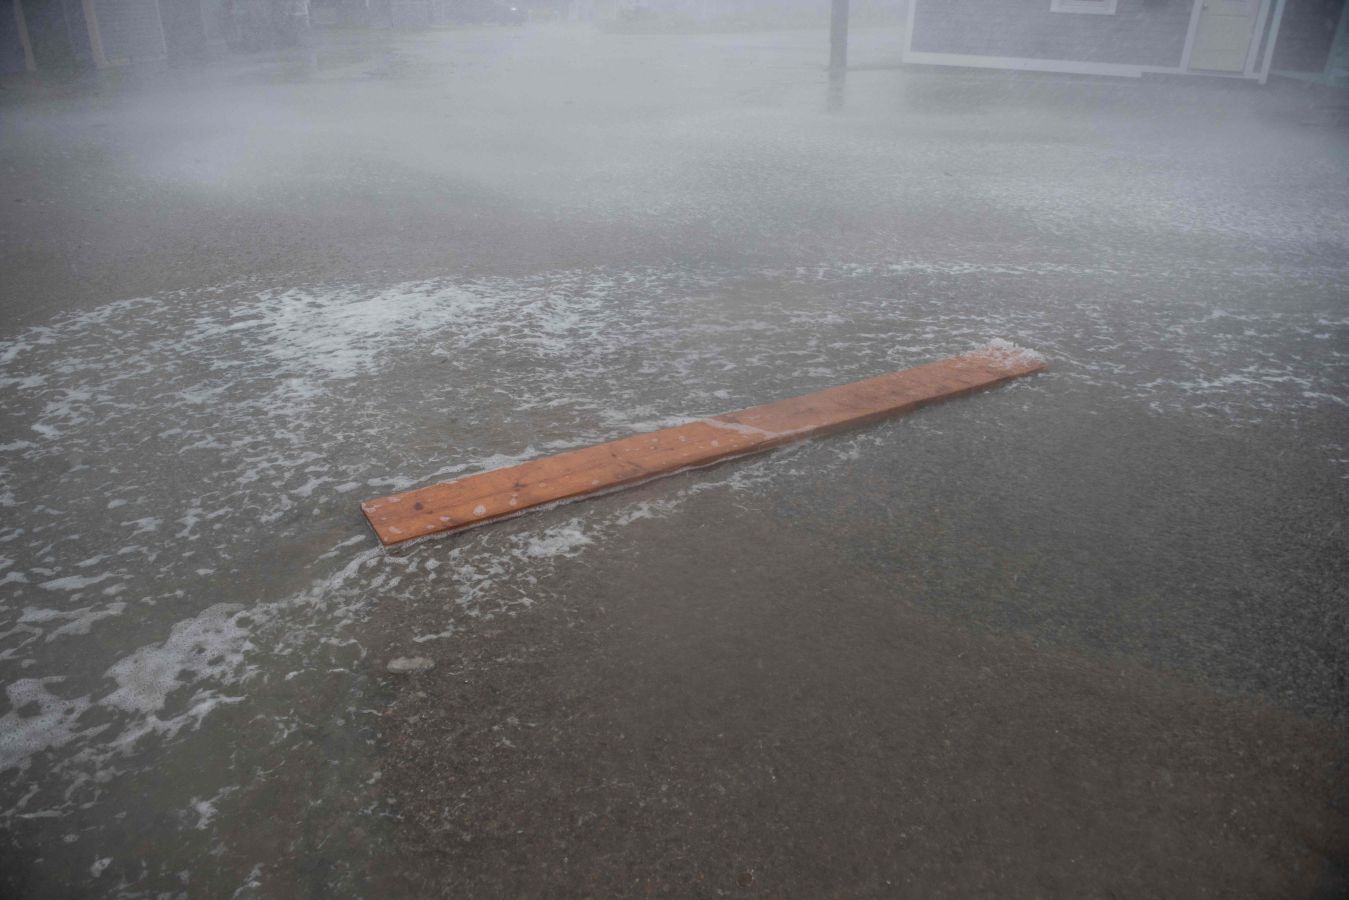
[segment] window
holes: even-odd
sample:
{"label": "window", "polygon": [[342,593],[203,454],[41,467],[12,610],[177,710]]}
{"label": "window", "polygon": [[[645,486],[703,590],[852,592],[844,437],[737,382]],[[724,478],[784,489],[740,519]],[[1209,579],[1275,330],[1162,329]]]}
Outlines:
{"label": "window", "polygon": [[1116,14],[1117,0],[1051,0],[1051,12],[1112,15]]}

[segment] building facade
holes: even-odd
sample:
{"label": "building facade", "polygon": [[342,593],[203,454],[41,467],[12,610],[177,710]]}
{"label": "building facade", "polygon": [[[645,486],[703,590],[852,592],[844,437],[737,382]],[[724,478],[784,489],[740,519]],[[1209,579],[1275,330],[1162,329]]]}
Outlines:
{"label": "building facade", "polygon": [[1296,18],[1307,5],[1344,7],[1342,0],[1180,0],[911,0],[903,59],[910,63],[1140,77],[1146,74],[1189,74],[1267,80],[1276,56],[1281,23],[1287,13]]}
{"label": "building facade", "polygon": [[144,63],[163,63],[202,57],[224,46],[227,33],[225,0],[0,0],[9,10],[0,10],[0,74],[83,68],[104,68]]}

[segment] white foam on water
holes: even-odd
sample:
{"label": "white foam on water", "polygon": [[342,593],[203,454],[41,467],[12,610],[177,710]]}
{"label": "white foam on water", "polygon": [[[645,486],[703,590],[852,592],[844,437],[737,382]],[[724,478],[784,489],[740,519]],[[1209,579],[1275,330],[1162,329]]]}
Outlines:
{"label": "white foam on water", "polygon": [[538,535],[530,535],[525,538],[522,545],[515,551],[529,558],[576,557],[582,548],[593,543],[592,539],[583,531],[579,518],[569,523],[553,527]]}
{"label": "white foam on water", "polygon": [[[107,726],[82,727],[78,720],[89,707],[88,696],[68,699],[52,692],[48,685],[61,684],[65,679],[59,676],[13,680],[5,689],[11,708],[0,720],[0,772],[13,768],[23,768],[33,755],[44,750],[60,748],[80,738],[89,739],[101,733]],[[20,807],[10,810],[10,814],[21,811]]]}
{"label": "white foam on water", "polygon": [[972,351],[976,355],[987,356],[997,361],[999,365],[1008,368],[1030,366],[1046,363],[1046,359],[1042,354],[1001,338],[996,338]]}
{"label": "white foam on water", "polygon": [[43,582],[40,586],[47,590],[72,591],[77,591],[115,576],[114,573],[103,573],[96,576],[67,576]]}
{"label": "white foam on water", "polygon": [[[218,604],[187,620],[175,624],[167,639],[159,643],[143,646],[108,669],[106,674],[118,684],[116,690],[100,699],[100,703],[134,713],[146,714],[157,713],[165,707],[169,695],[184,686],[179,674],[185,671],[193,672],[198,680],[208,679],[217,683],[226,683],[243,677],[243,655],[249,647],[249,630],[239,623],[244,608],[238,604]],[[212,693],[198,694],[193,704],[211,699]]]}
{"label": "white foam on water", "polygon": [[[0,460],[0,501],[6,505],[0,584],[0,666],[11,708],[0,720],[0,787],[22,799],[0,816],[63,816],[98,807],[106,785],[174,752],[195,734],[237,751],[241,737],[214,726],[216,709],[241,704],[265,723],[247,738],[284,756],[307,720],[306,695],[326,678],[350,678],[364,663],[359,624],[377,602],[449,602],[455,614],[439,632],[411,637],[417,643],[460,634],[474,621],[548,599],[559,570],[680,509],[705,490],[751,494],[777,479],[799,477],[790,451],[699,473],[644,494],[623,496],[489,527],[399,557],[383,553],[354,523],[358,501],[945,358],[972,346],[1025,362],[1032,345],[1055,360],[1050,378],[1017,382],[1018,397],[1068,389],[1152,415],[1213,416],[1228,428],[1343,411],[1345,321],[1318,309],[1212,307],[1035,290],[1036,303],[998,299],[1009,284],[1075,285],[1085,277],[1129,284],[1139,268],[1114,259],[1098,267],[893,259],[874,265],[841,263],[741,275],[663,271],[550,273],[528,279],[440,280],[375,288],[340,286],[269,291],[178,294],[117,302],[0,340],[0,410],[21,429]],[[224,774],[207,772],[179,801],[186,830],[222,833]],[[1250,285],[1321,284],[1344,273],[1255,270]],[[854,437],[811,459],[845,467],[875,446]],[[728,431],[763,436],[753,425],[713,422]],[[1327,459],[1349,459],[1343,448],[1327,447]],[[1197,269],[1166,276],[1204,280]]]}
{"label": "white foam on water", "polygon": [[103,606],[92,606],[69,610],[41,609],[28,607],[23,610],[18,620],[20,625],[28,625],[58,621],[64,622],[54,629],[44,631],[44,639],[49,642],[61,636],[80,635],[87,635],[95,623],[101,620],[121,615],[127,608],[126,602],[116,601]]}

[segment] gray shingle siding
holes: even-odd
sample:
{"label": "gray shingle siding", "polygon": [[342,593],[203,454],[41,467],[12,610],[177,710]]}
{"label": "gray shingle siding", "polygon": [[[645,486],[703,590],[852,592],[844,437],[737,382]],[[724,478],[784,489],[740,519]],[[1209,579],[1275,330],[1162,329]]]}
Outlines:
{"label": "gray shingle siding", "polygon": [[1179,67],[1193,8],[1193,0],[1119,0],[1114,16],[1051,12],[1051,0],[916,0],[911,49],[922,52],[1167,67]]}
{"label": "gray shingle siding", "polygon": [[228,13],[224,0],[203,0],[203,7],[202,14],[205,37],[208,44],[222,44],[229,38]]}
{"label": "gray shingle siding", "polygon": [[1345,0],[1289,0],[1283,16],[1273,62],[1273,69],[1307,72],[1319,72],[1325,67],[1334,39],[1339,20],[1344,11]]}
{"label": "gray shingle siding", "polygon": [[389,4],[389,26],[395,28],[421,28],[430,27],[434,20],[434,11],[430,0],[392,0]]}
{"label": "gray shingle siding", "polygon": [[156,60],[166,58],[166,49],[157,0],[94,0],[105,56],[111,62]]}
{"label": "gray shingle siding", "polygon": [[72,58],[78,66],[92,66],[94,62],[87,24],[85,19],[81,0],[62,0],[63,6],[68,27],[67,31],[70,43]]}
{"label": "gray shingle siding", "polygon": [[15,13],[13,0],[0,0],[0,74],[18,74],[26,71],[26,60],[20,36],[17,17]]}

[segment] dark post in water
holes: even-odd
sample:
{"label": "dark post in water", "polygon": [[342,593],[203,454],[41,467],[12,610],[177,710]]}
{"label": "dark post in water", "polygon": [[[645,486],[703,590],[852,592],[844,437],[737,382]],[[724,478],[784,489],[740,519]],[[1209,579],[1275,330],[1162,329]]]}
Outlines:
{"label": "dark post in water", "polygon": [[846,72],[847,62],[848,29],[849,9],[849,0],[832,0],[830,59],[829,68],[833,78],[840,78]]}

